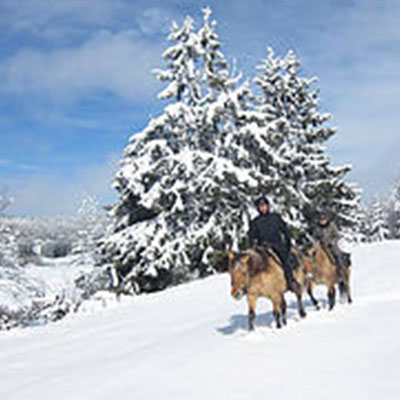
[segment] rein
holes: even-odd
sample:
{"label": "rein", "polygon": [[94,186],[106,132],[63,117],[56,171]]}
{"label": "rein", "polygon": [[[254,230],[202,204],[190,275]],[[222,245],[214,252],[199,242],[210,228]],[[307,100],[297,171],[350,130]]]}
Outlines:
{"label": "rein", "polygon": [[271,256],[274,261],[282,268],[283,268],[283,265],[281,261],[274,251],[269,247],[267,247],[266,250],[268,256]]}

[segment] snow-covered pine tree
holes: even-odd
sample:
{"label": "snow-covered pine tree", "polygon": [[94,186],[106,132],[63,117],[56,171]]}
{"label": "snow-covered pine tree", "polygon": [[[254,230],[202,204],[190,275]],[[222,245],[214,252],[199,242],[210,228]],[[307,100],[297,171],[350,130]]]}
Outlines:
{"label": "snow-covered pine tree", "polygon": [[369,210],[367,206],[365,205],[360,206],[359,219],[357,226],[357,228],[354,232],[353,238],[354,238],[357,243],[362,243],[369,242],[369,240],[371,229],[371,222],[369,218]]}
{"label": "snow-covered pine tree", "polygon": [[389,239],[400,239],[400,177],[393,187],[390,193],[387,204],[387,224],[389,232]]}
{"label": "snow-covered pine tree", "polygon": [[246,85],[236,88],[240,76],[230,73],[227,62],[221,51],[218,36],[215,31],[216,21],[210,21],[210,10],[205,8],[202,27],[196,32],[191,18],[187,18],[181,27],[174,23],[169,38],[173,43],[163,54],[167,64],[166,70],[156,70],[157,77],[168,84],[158,97],[170,101],[163,114],[152,120],[142,132],[132,136],[130,145],[126,149],[122,166],[116,176],[115,187],[119,193],[120,199],[113,209],[116,233],[107,240],[104,248],[107,254],[111,254],[119,275],[123,277],[123,285],[130,286],[136,292],[156,290],[213,271],[209,261],[210,254],[245,236],[251,188],[258,183],[240,163],[230,157],[239,151],[230,146],[239,126],[239,120],[247,91]]}
{"label": "snow-covered pine tree", "polygon": [[389,232],[387,220],[387,209],[383,201],[378,198],[375,198],[372,203],[369,212],[370,229],[369,236],[369,241],[373,242],[385,240],[389,238]]}
{"label": "snow-covered pine tree", "polygon": [[359,207],[359,194],[355,187],[345,182],[343,178],[352,169],[348,165],[337,167],[333,166],[323,144],[337,132],[334,128],[325,125],[331,117],[329,113],[320,113],[318,90],[312,88],[315,78],[300,77],[300,61],[291,50],[284,58],[275,55],[270,47],[267,51],[267,57],[258,68],[260,72],[253,78],[261,93],[255,98],[254,119],[258,128],[259,142],[267,148],[266,157],[260,159],[260,169],[273,178],[270,188],[270,194],[277,208],[297,232],[302,231],[307,228],[315,210],[324,210],[334,215],[340,226],[354,225]]}
{"label": "snow-covered pine tree", "polygon": [[77,226],[77,236],[73,244],[72,252],[76,254],[80,254],[92,257],[95,257],[99,245],[97,245],[101,238],[107,234],[108,221],[104,210],[102,209],[96,196],[87,193],[83,197],[77,211],[77,218],[76,222]]}

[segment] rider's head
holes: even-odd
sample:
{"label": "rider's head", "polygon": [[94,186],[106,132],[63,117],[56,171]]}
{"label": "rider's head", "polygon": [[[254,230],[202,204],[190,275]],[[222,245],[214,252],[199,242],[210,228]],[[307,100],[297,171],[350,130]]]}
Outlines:
{"label": "rider's head", "polygon": [[318,219],[319,225],[323,226],[327,226],[329,223],[329,217],[327,213],[323,212],[322,211],[319,215],[319,221]]}
{"label": "rider's head", "polygon": [[267,214],[269,211],[269,202],[267,198],[265,197],[261,197],[256,201],[256,205],[258,210],[260,214]]}

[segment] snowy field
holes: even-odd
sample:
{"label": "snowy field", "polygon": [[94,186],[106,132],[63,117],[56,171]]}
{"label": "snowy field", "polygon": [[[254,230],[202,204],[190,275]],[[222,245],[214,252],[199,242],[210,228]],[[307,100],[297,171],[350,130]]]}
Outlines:
{"label": "snowy field", "polygon": [[[245,300],[237,302],[230,298],[230,282],[227,274],[212,277],[155,294],[123,299],[119,303],[109,302],[109,307],[98,307],[99,302],[88,303],[79,314],[72,314],[59,322],[40,327],[0,332],[0,399],[8,400],[117,399],[358,399],[400,399],[400,374],[398,364],[400,357],[400,242],[383,243],[353,248],[353,305],[340,304],[330,313],[325,306],[321,311],[315,311],[307,299],[308,318],[300,321],[297,315],[294,298],[288,295],[289,306],[288,325],[280,331],[274,328],[270,303],[259,301],[255,332],[247,333],[247,305]],[[322,287],[317,296],[325,298]]]}

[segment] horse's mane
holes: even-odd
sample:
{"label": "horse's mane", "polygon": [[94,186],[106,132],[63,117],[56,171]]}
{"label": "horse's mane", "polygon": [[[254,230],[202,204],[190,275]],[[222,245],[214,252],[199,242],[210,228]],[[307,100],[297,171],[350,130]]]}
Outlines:
{"label": "horse's mane", "polygon": [[311,251],[320,252],[320,254],[323,254],[328,261],[333,265],[336,265],[336,262],[329,250],[325,247],[321,241],[315,241],[308,251]]}
{"label": "horse's mane", "polygon": [[268,254],[267,250],[259,246],[257,246],[247,250],[246,254],[250,256],[248,267],[249,272],[251,276],[253,276],[263,271],[266,271],[270,269],[269,260],[270,255]]}

